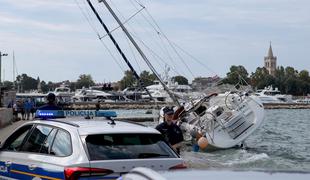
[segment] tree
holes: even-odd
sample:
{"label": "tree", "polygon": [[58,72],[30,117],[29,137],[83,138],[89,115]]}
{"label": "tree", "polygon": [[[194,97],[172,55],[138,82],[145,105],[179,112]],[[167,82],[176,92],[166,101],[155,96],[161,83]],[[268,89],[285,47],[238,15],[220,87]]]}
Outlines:
{"label": "tree", "polygon": [[234,65],[230,67],[230,72],[227,73],[227,77],[223,80],[223,83],[232,84],[238,84],[240,82],[244,83],[244,81],[249,82],[248,73],[246,69],[242,66],[241,65],[237,66]]}
{"label": "tree", "polygon": [[95,85],[95,84],[91,76],[92,75],[81,74],[79,77],[79,78],[76,83],[76,88],[80,89],[84,87],[87,88],[89,88],[91,86]]}
{"label": "tree", "polygon": [[119,84],[120,84],[121,91],[122,90],[128,87],[132,87],[136,84],[136,80],[132,72],[133,71],[128,70],[126,72],[125,70],[124,77],[120,80]]}
{"label": "tree", "polygon": [[31,77],[30,77],[26,74],[21,74],[23,75],[18,75],[16,79],[20,86],[20,90],[23,92],[25,91],[36,90],[37,88],[37,80]]}
{"label": "tree", "polygon": [[142,71],[140,74],[140,78],[143,83],[145,87],[153,84],[154,80],[156,80],[156,76],[152,73],[151,73],[148,71]]}
{"label": "tree", "polygon": [[257,88],[258,89],[262,89],[267,86],[272,85],[275,83],[275,78],[268,73],[267,69],[263,67],[264,68],[258,67],[255,72],[256,73],[252,73],[250,77],[252,86]]}
{"label": "tree", "polygon": [[47,92],[49,91],[49,88],[45,81],[41,81],[41,86],[42,92],[46,93]]}
{"label": "tree", "polygon": [[180,85],[188,85],[188,79],[183,76],[179,75],[181,76],[174,76],[172,79]]}
{"label": "tree", "polygon": [[14,83],[10,81],[4,81],[3,83],[3,87],[8,90],[10,90],[14,88]]}

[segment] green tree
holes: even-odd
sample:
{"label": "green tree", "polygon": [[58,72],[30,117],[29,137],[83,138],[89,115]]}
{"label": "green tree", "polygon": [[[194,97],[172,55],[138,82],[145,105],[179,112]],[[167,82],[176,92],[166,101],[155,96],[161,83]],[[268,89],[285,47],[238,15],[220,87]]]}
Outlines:
{"label": "green tree", "polygon": [[4,81],[3,83],[3,87],[8,90],[10,90],[14,88],[14,83],[10,81]]}
{"label": "green tree", "polygon": [[84,87],[87,88],[89,88],[91,86],[95,85],[95,84],[91,76],[92,75],[89,75],[83,74],[79,76],[79,78],[76,83],[76,88],[80,89]]}
{"label": "green tree", "polygon": [[174,79],[172,80],[178,83],[180,85],[188,85],[188,79],[183,76],[179,75],[181,76],[175,76],[171,79]]}
{"label": "green tree", "polygon": [[135,86],[136,82],[136,80],[132,72],[133,71],[128,70],[124,72],[124,77],[120,80],[119,85],[120,83],[120,89],[122,90],[128,87],[132,87]]}
{"label": "green tree", "polygon": [[257,88],[258,89],[262,89],[267,86],[272,85],[275,83],[275,78],[273,76],[269,75],[267,69],[259,67],[258,67],[255,72],[256,73],[252,73],[250,77],[252,86]]}
{"label": "green tree", "polygon": [[143,83],[145,87],[153,84],[153,83],[156,78],[156,76],[152,73],[151,73],[148,71],[142,71],[140,74],[140,78]]}
{"label": "green tree", "polygon": [[43,93],[47,93],[49,90],[49,88],[46,82],[45,81],[41,81],[41,88]]}
{"label": "green tree", "polygon": [[248,73],[246,69],[242,66],[241,65],[237,66],[234,65],[230,67],[230,72],[227,73],[227,77],[223,80],[223,83],[232,84],[236,84],[241,83],[239,82],[246,83],[243,81],[247,81],[245,82],[249,83]]}
{"label": "green tree", "polygon": [[20,90],[23,92],[25,91],[36,90],[37,88],[37,80],[34,78],[30,77],[26,74],[21,74],[23,75],[18,75],[16,79],[20,86]]}

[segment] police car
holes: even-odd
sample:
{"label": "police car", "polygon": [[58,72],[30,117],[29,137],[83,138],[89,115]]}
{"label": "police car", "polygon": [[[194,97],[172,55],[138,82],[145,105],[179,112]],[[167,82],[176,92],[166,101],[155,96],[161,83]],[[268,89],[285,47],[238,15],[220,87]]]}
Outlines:
{"label": "police car", "polygon": [[[41,120],[36,120],[27,122],[15,130],[0,146],[0,179],[107,179],[116,179],[125,173],[136,167],[146,167],[157,171],[164,170],[186,168],[183,161],[179,156],[164,140],[158,131],[152,128],[138,124],[122,121],[115,121],[109,117],[117,116],[115,112],[99,111],[40,111],[35,114]],[[84,115],[84,117],[78,117],[75,115]],[[68,116],[65,118],[58,118],[58,117]],[[106,116],[104,117],[95,117],[97,116]]]}

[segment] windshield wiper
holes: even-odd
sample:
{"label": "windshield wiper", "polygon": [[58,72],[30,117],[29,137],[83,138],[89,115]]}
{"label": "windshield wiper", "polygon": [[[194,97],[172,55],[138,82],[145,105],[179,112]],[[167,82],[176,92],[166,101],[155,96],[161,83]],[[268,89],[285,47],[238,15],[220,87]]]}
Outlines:
{"label": "windshield wiper", "polygon": [[169,154],[165,154],[151,153],[140,153],[138,156],[138,158],[145,158],[160,157],[169,157],[170,155]]}

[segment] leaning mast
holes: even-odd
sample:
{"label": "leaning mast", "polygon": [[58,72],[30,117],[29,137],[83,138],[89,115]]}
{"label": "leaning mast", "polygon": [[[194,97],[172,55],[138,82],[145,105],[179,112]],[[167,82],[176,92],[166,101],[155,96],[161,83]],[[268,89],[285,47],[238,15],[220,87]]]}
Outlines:
{"label": "leaning mast", "polygon": [[96,10],[90,1],[91,0],[87,0],[88,3],[90,7],[96,16],[98,20],[103,27],[113,43],[116,47],[118,51],[121,55],[124,60],[130,69],[133,73],[136,78],[139,82],[140,86],[142,86],[150,97],[151,101],[153,99],[152,96],[148,90],[144,85],[139,76],[132,66],[127,58],[119,46],[115,39],[110,32],[108,28],[104,23]]}
{"label": "leaning mast", "polygon": [[[160,77],[156,70],[155,69],[146,56],[138,45],[133,38],[126,28],[122,23],[115,13],[106,1],[107,0],[98,0],[99,4],[101,2],[103,2],[106,7],[122,29],[127,36],[131,42],[135,47],[143,59],[147,64],[151,70],[155,75],[162,85],[164,89],[169,95],[175,103],[179,106],[180,106],[180,104],[178,100],[175,95],[171,92],[167,86]],[[86,0],[88,1],[90,0]]]}

